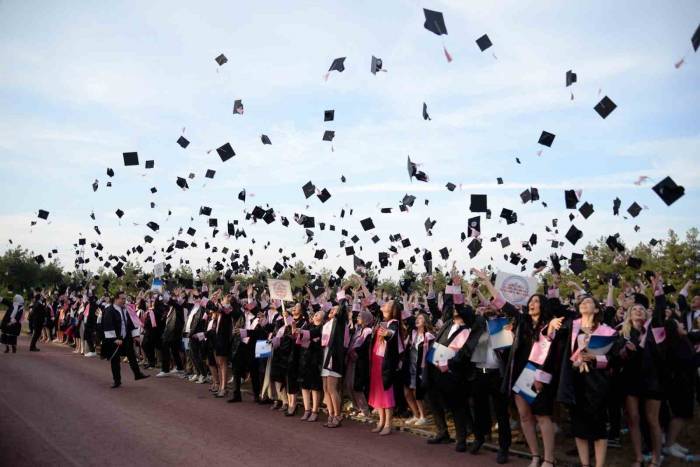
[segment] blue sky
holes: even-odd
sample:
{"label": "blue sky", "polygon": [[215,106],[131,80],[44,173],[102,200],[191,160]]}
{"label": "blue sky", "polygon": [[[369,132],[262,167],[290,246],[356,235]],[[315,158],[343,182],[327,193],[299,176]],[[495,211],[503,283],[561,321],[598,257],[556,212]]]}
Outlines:
{"label": "blue sky", "polygon": [[[142,241],[149,219],[162,225],[154,245],[165,246],[179,228],[196,227],[199,250],[186,250],[182,256],[200,266],[208,254],[201,246],[212,234],[198,208],[207,204],[221,224],[237,218],[245,227],[249,239],[227,240],[219,234],[212,244],[247,250],[255,236],[253,263],[274,264],[280,247],[311,263],[314,249],[298,225],[247,225],[243,211],[268,203],[281,215],[309,214],[357,234],[364,249],[358,256],[376,262],[376,253],[389,247],[388,234],[397,233],[434,252],[446,245],[462,267],[490,264],[515,272],[489,238],[500,232],[510,238],[513,251],[535,231],[541,242],[529,256],[531,263],[551,253],[543,239],[562,239],[570,224],[564,205],[563,189],[580,189],[596,211],[587,221],[577,215],[573,222],[585,235],[575,247],[568,244],[559,252],[567,254],[604,234],[619,232],[628,244],[663,237],[668,227],[682,232],[698,224],[700,132],[698,125],[700,62],[689,41],[698,24],[698,2],[465,2],[461,1],[311,2],[161,2],[59,3],[0,1],[0,176],[2,248],[9,248],[8,238],[41,254],[58,247],[62,264],[72,265],[72,244],[80,233],[118,254]],[[467,229],[469,194],[487,193],[494,219],[482,222],[485,249],[472,261],[458,235]],[[353,263],[338,246],[340,234],[316,229],[318,246],[330,252],[316,267],[347,268]],[[686,196],[667,208],[650,188],[667,175],[686,188]],[[449,35],[439,37],[424,29],[422,7],[443,11]],[[612,216],[612,200],[619,195],[623,211],[634,201],[648,207],[635,220]],[[304,198],[300,187],[310,180],[334,196],[326,203]],[[405,168],[407,154],[431,177],[430,183],[409,182]],[[141,161],[155,159],[156,169],[122,167],[122,152],[138,151]],[[548,208],[535,204],[522,205],[518,193],[530,186],[537,187]],[[607,94],[619,107],[604,121],[592,109]],[[371,216],[382,241],[374,246],[360,226],[360,219]],[[211,151],[229,141],[238,155],[224,163]],[[334,57],[346,56],[346,71],[322,78]],[[497,216],[502,206],[517,211],[520,223],[507,226]],[[407,214],[396,209],[405,192],[417,195],[416,206]],[[558,135],[551,149],[536,144],[542,129]],[[370,56],[382,57],[387,73],[370,74]],[[486,32],[495,45],[482,54],[474,41]],[[174,184],[177,176],[197,175],[185,193]],[[51,211],[49,221],[29,227],[39,208]],[[563,76],[570,68],[578,74],[578,84],[565,89]],[[543,231],[553,218],[559,218],[559,236]],[[243,99],[245,115],[232,115],[233,100]],[[184,128],[191,145],[183,150],[175,142]],[[325,128],[337,131],[333,144],[320,140]],[[428,238],[423,225],[427,216],[438,222]],[[323,110],[335,109],[336,121],[323,123]],[[213,58],[223,52],[230,61],[219,69]],[[427,102],[432,121],[421,119],[422,102]],[[114,168],[113,187],[107,188],[106,167]],[[250,195],[245,205],[235,198],[243,187]],[[411,248],[394,257],[394,264],[413,255]],[[450,194],[443,186],[449,181],[463,186]],[[338,219],[340,209],[352,207],[355,214]],[[270,135],[272,146],[261,145],[260,134]],[[443,44],[455,59],[449,64],[442,53]],[[206,169],[217,170],[215,180],[204,179]],[[642,174],[651,178],[639,187],[633,183]],[[379,207],[395,207],[393,214],[379,214]],[[114,213],[118,207],[126,213],[120,222]],[[91,191],[94,178],[101,182],[97,193]],[[683,56],[686,63],[677,70],[673,64]]]}

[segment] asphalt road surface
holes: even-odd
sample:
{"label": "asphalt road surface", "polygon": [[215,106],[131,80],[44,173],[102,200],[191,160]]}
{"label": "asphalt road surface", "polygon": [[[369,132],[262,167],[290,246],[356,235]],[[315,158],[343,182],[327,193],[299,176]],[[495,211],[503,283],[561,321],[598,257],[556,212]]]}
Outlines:
{"label": "asphalt road surface", "polygon": [[[75,355],[69,347],[51,344],[40,344],[41,352],[28,353],[28,340],[22,336],[17,354],[0,354],[0,466],[95,466],[252,465],[350,465],[439,466],[460,465],[495,466],[495,453],[486,450],[477,456],[454,452],[454,445],[428,446],[424,439],[410,434],[397,432],[385,437],[370,433],[370,426],[348,421],[336,429],[323,428],[322,422],[308,423],[268,410],[268,406],[258,406],[245,397],[243,403],[231,404],[211,396],[206,385],[192,384],[178,378],[149,379],[135,382],[127,364],[122,365],[123,387],[111,390],[111,374],[107,361]],[[508,465],[526,465],[522,460],[512,458]]]}

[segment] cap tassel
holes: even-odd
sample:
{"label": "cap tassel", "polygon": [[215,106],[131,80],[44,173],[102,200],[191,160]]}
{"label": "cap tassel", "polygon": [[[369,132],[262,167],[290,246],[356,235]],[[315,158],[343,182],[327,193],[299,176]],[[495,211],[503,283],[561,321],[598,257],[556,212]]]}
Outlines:
{"label": "cap tassel", "polygon": [[677,70],[678,69],[685,63],[685,57],[683,57],[678,61],[674,64],[674,66]]}
{"label": "cap tassel", "polygon": [[445,57],[448,63],[451,63],[453,59],[451,55],[446,48],[446,47],[443,43],[443,49]]}
{"label": "cap tassel", "polygon": [[494,59],[498,60],[498,57],[494,54],[496,53],[492,53],[492,55]]}
{"label": "cap tassel", "polygon": [[324,81],[326,81],[327,83],[330,73],[331,72],[327,72],[324,76]]}
{"label": "cap tassel", "polygon": [[572,101],[574,100],[574,96],[573,92],[571,92],[570,99]]}

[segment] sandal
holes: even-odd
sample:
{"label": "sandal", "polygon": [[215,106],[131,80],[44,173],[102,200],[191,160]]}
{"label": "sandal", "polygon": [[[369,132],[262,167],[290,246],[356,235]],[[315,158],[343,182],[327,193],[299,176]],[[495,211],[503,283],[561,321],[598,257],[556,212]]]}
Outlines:
{"label": "sandal", "polygon": [[531,462],[528,467],[538,467],[540,466],[541,456],[537,455],[533,455],[532,458]]}
{"label": "sandal", "polygon": [[310,415],[306,421],[309,422],[316,422],[318,418],[318,412],[314,412],[312,411]]}
{"label": "sandal", "polygon": [[542,466],[546,465],[544,464],[548,464],[552,467],[555,467],[555,461],[545,460],[544,460],[541,465]]}
{"label": "sandal", "polygon": [[310,417],[311,411],[309,410],[305,410],[303,416],[299,419],[302,421],[306,421]]}
{"label": "sandal", "polygon": [[392,433],[392,428],[389,424],[389,426],[385,426],[379,433],[380,436],[384,436],[389,435]]}
{"label": "sandal", "polygon": [[384,428],[383,426],[379,426],[379,425],[370,431],[373,433],[380,433]]}

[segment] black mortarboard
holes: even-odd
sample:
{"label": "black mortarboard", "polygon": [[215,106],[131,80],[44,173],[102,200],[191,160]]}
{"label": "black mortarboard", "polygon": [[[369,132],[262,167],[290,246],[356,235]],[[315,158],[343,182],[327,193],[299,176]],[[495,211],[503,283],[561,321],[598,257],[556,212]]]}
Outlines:
{"label": "black mortarboard", "polygon": [[179,177],[177,177],[176,183],[180,188],[185,189],[189,188],[189,187],[185,178]]}
{"label": "black mortarboard", "polygon": [[208,178],[213,179],[216,173],[216,171],[211,169],[207,169],[206,174],[205,172],[205,177]]}
{"label": "black mortarboard", "polygon": [[684,195],[684,187],[676,184],[671,178],[667,176],[652,188],[655,193],[669,206],[672,204]]}
{"label": "black mortarboard", "polygon": [[265,145],[271,145],[271,141],[269,137],[267,135],[263,134],[261,136],[261,142]]}
{"label": "black mortarboard", "polygon": [[218,220],[215,218],[210,218],[208,222],[209,227],[218,227]]}
{"label": "black mortarboard", "polygon": [[326,250],[324,249],[318,249],[320,250],[316,250],[314,256],[315,258],[320,260],[324,258],[326,254]]}
{"label": "black mortarboard", "polygon": [[153,241],[153,237],[152,237],[148,235],[147,235],[145,236],[144,237],[144,242],[147,243],[151,243]]}
{"label": "black mortarboard", "polygon": [[442,259],[446,261],[447,260],[449,259],[449,251],[447,247],[444,247],[439,250],[439,254],[440,253]]}
{"label": "black mortarboard", "polygon": [[119,219],[120,218],[124,215],[124,213],[121,209],[117,209],[115,212],[115,213]]}
{"label": "black mortarboard", "polygon": [[201,206],[199,211],[199,215],[211,216],[212,208],[207,206]]}
{"label": "black mortarboard", "polygon": [[613,201],[613,213],[614,215],[618,215],[621,204],[621,200],[619,198],[615,198]]}
{"label": "black mortarboard", "polygon": [[531,201],[531,193],[529,189],[525,189],[520,195],[520,197],[522,201],[522,203],[526,203],[530,201]]}
{"label": "black mortarboard", "polygon": [[425,18],[424,27],[428,30],[438,35],[447,35],[447,31],[443,15],[442,13],[424,8],[424,12]]}
{"label": "black mortarboard", "polygon": [[691,39],[691,41],[694,51],[698,52],[697,51],[700,46],[700,24],[697,29],[695,31]]}
{"label": "black mortarboard", "polygon": [[182,240],[177,240],[175,246],[175,248],[179,249],[183,249],[187,247],[188,245],[188,243]]}
{"label": "black mortarboard", "polygon": [[35,261],[39,264],[41,264],[45,262],[43,255],[38,255],[34,257]]}
{"label": "black mortarboard", "polygon": [[328,71],[334,71],[343,72],[345,69],[344,62],[346,57],[342,57],[334,59]]}
{"label": "black mortarboard", "polygon": [[500,242],[502,248],[506,248],[506,247],[510,246],[510,241],[508,237],[503,237]]}
{"label": "black mortarboard", "polygon": [[194,236],[196,232],[196,229],[192,228],[194,227],[189,227],[187,231],[187,234],[191,236]]}
{"label": "black mortarboard", "polygon": [[473,236],[476,237],[480,234],[481,230],[480,223],[480,216],[474,216],[476,217],[469,218],[468,221],[468,236],[471,237]]}
{"label": "black mortarboard", "polygon": [[487,195],[483,194],[471,194],[470,211],[473,212],[487,212]]}
{"label": "black mortarboard", "polygon": [[475,238],[469,243],[468,247],[467,247],[470,253],[470,258],[474,258],[479,251],[481,250],[482,246],[481,241]]}
{"label": "black mortarboard", "polygon": [[484,35],[477,39],[476,42],[482,52],[491,47],[492,43],[488,36],[485,33]]}
{"label": "black mortarboard", "polygon": [[325,130],[322,139],[324,141],[333,141],[335,135],[335,131],[327,130]]}
{"label": "black mortarboard", "polygon": [[640,269],[643,263],[642,259],[634,257],[629,257],[627,260],[627,265],[632,268],[635,269]]}
{"label": "black mortarboard", "polygon": [[125,167],[126,166],[130,166],[139,165],[138,156],[137,152],[126,152],[128,153],[123,153],[123,158]]}
{"label": "black mortarboard", "polygon": [[154,160],[149,160],[145,161],[145,169],[150,169],[154,168]]}
{"label": "black mortarboard", "polygon": [[227,63],[228,60],[224,54],[221,54],[215,58],[215,60],[219,66],[223,65],[223,64]]}
{"label": "black mortarboard", "polygon": [[375,235],[370,239],[374,242],[372,243],[378,243],[380,240],[379,236]]}
{"label": "black mortarboard", "polygon": [[435,224],[436,224],[436,220],[432,220],[428,217],[424,223],[424,225],[425,229],[428,234],[428,235],[432,235],[431,231]]}
{"label": "black mortarboard", "polygon": [[325,110],[324,113],[324,121],[333,121],[334,119],[334,110]]}
{"label": "black mortarboard", "polygon": [[323,188],[319,194],[317,195],[323,204],[324,203],[329,199],[331,198],[331,194],[329,192],[326,188]]}
{"label": "black mortarboard", "polygon": [[424,101],[422,109],[422,115],[424,120],[431,120],[427,110],[427,105]]}
{"label": "black mortarboard", "polygon": [[266,223],[267,224],[271,224],[275,219],[274,211],[271,208],[267,210],[266,209],[265,213],[262,218]]}
{"label": "black mortarboard", "polygon": [[566,72],[566,87],[567,87],[577,82],[577,75],[571,70],[570,70]]}
{"label": "black mortarboard", "polygon": [[409,175],[409,179],[412,180],[414,176],[419,181],[427,182],[429,177],[423,172],[418,170],[416,164],[411,161],[410,156],[407,156],[407,170]]}
{"label": "black mortarboard", "polygon": [[606,95],[593,109],[604,119],[617,107],[615,103]]}
{"label": "black mortarboard", "polygon": [[512,224],[516,222],[517,222],[517,213],[509,209],[505,208],[503,208],[501,212],[499,217],[505,219],[508,225]]}
{"label": "black mortarboard", "polygon": [[230,143],[227,142],[222,146],[217,149],[217,152],[223,162],[224,162],[235,156],[235,153],[233,149],[230,144]]}
{"label": "black mortarboard", "polygon": [[99,184],[97,179],[95,179],[92,185],[93,191],[96,192],[98,188]]}
{"label": "black mortarboard", "polygon": [[307,199],[312,196],[315,192],[316,187],[315,186],[311,181],[308,181],[302,188],[304,194]]}
{"label": "black mortarboard", "polygon": [[107,170],[107,174],[109,177],[113,177],[114,176],[114,172],[113,169],[109,168]]}
{"label": "black mortarboard", "polygon": [[341,182],[344,183],[346,182],[346,177],[343,175],[341,175]]}
{"label": "black mortarboard", "polygon": [[446,188],[451,192],[455,190],[456,186],[456,185],[450,182],[449,181],[446,185]]}
{"label": "black mortarboard", "polygon": [[575,259],[571,258],[573,259],[569,262],[569,267],[572,272],[576,275],[578,275],[582,272],[588,267],[583,259]]}
{"label": "black mortarboard", "polygon": [[244,112],[244,107],[241,99],[238,99],[234,101],[233,112],[233,114],[238,114],[242,115]]}
{"label": "black mortarboard", "polygon": [[182,148],[186,148],[190,143],[184,136],[180,136],[177,142]]}
{"label": "black mortarboard", "polygon": [[49,214],[49,212],[45,210],[41,209],[39,209],[38,213],[38,217],[45,220],[48,218]]}
{"label": "black mortarboard", "polygon": [[583,235],[583,233],[573,225],[571,225],[566,235],[565,236],[571,243],[575,245],[579,239],[581,239]]}
{"label": "black mortarboard", "polygon": [[277,261],[273,267],[274,272],[278,274],[281,274],[284,269],[283,265],[278,262]]}
{"label": "black mortarboard", "polygon": [[378,71],[382,71],[382,68],[383,64],[382,59],[374,56],[372,56],[371,61],[371,67],[370,69],[372,74],[376,74]]}
{"label": "black mortarboard", "polygon": [[405,194],[402,200],[402,205],[409,206],[407,207],[412,207],[414,203],[416,198],[413,195]]}
{"label": "black mortarboard", "polygon": [[640,205],[635,202],[633,202],[630,206],[627,211],[632,217],[637,217],[641,211],[642,209]]}
{"label": "black mortarboard", "polygon": [[409,238],[405,238],[401,240],[401,243],[402,247],[406,248],[412,245]]}
{"label": "black mortarboard", "polygon": [[345,247],[345,252],[346,256],[350,256],[355,254],[355,251],[353,246],[349,246]]}
{"label": "black mortarboard", "polygon": [[594,211],[593,207],[590,203],[586,202],[579,208],[579,211],[584,218],[586,219],[590,217],[593,213]]}
{"label": "black mortarboard", "polygon": [[390,213],[392,212],[392,208],[381,208],[381,213]]}
{"label": "black mortarboard", "polygon": [[619,241],[619,236],[617,233],[616,235],[612,235],[607,237],[606,242],[607,246],[613,251],[623,252],[625,249],[624,245],[622,245]]}
{"label": "black mortarboard", "polygon": [[371,218],[367,218],[362,220],[361,219],[361,224],[365,232],[366,231],[371,230],[375,228],[375,227]]}
{"label": "black mortarboard", "polygon": [[576,194],[575,190],[565,190],[565,204],[567,209],[576,209],[576,208],[578,201],[578,197]]}
{"label": "black mortarboard", "polygon": [[538,141],[539,144],[549,147],[552,145],[555,138],[555,135],[546,131],[542,131],[541,135]]}

